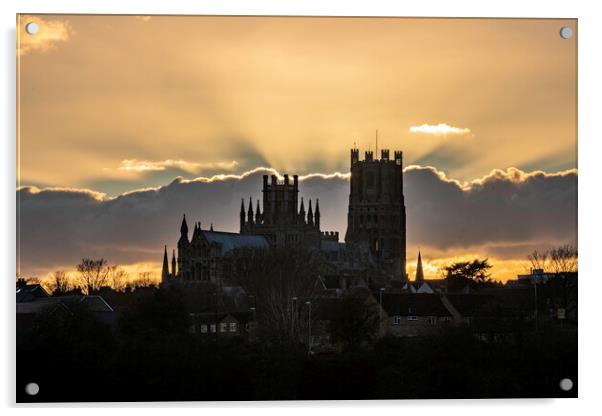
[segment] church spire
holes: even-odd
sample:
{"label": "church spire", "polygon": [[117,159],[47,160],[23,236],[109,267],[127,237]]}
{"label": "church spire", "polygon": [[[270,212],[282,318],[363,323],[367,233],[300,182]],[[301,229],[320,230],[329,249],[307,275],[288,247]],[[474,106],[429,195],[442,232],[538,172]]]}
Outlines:
{"label": "church spire", "polygon": [[415,282],[420,283],[424,282],[424,276],[421,255],[420,251],[419,251],[417,263],[416,273],[415,278]]}
{"label": "church spire", "polygon": [[310,198],[309,203],[309,205],[307,217],[307,222],[308,224],[313,226],[314,224],[314,219],[312,207],[312,202]]}
{"label": "church spire", "polygon": [[165,245],[164,252],[163,262],[162,271],[162,282],[165,283],[168,281],[169,277],[169,269],[168,258],[166,249]]}

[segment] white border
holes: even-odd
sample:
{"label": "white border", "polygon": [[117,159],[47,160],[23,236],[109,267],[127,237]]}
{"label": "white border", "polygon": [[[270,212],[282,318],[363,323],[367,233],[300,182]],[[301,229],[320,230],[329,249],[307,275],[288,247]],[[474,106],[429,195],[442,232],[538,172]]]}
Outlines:
{"label": "white border", "polygon": [[[485,1],[454,0],[404,1],[364,0],[318,1],[252,0],[192,1],[180,0],[89,0],[77,2],[66,0],[45,1],[41,0],[6,0],[0,3],[2,8],[2,45],[5,61],[1,67],[4,96],[0,102],[4,134],[1,190],[3,199],[0,228],[3,232],[0,262],[3,266],[2,307],[6,335],[0,343],[3,373],[0,379],[0,404],[14,407],[14,314],[13,279],[15,268],[15,75],[15,13],[24,13],[193,14],[283,15],[407,16],[458,17],[550,17],[579,18],[579,238],[581,285],[579,304],[580,334],[579,400],[527,400],[334,402],[216,403],[142,404],[148,414],[164,414],[167,407],[177,407],[182,411],[198,414],[200,407],[213,413],[245,412],[245,416],[272,414],[306,415],[310,412],[331,413],[335,407],[346,407],[345,412],[362,415],[373,409],[381,413],[413,412],[423,414],[502,415],[517,412],[544,412],[548,415],[592,414],[599,405],[600,365],[600,301],[602,276],[598,276],[599,243],[596,237],[602,235],[600,207],[600,142],[599,121],[602,108],[599,101],[602,94],[600,85],[601,63],[602,17],[595,1],[566,0],[562,1],[529,2],[521,0]],[[37,406],[24,409],[29,413],[60,414],[81,412],[73,407],[84,407],[93,414],[104,413],[103,405],[56,405],[43,410]],[[141,406],[136,404],[109,405],[115,408]]]}

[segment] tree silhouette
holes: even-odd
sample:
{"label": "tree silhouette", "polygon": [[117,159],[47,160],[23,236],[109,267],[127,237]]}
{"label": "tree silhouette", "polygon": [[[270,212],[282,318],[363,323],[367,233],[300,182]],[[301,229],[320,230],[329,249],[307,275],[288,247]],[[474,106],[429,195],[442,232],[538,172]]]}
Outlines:
{"label": "tree silhouette", "polygon": [[109,275],[108,277],[109,283],[114,290],[118,291],[122,291],[125,289],[129,275],[126,271],[117,265],[113,265],[108,267],[109,271]]}
{"label": "tree silhouette", "polygon": [[59,295],[63,295],[69,291],[72,286],[69,280],[69,278],[66,272],[62,270],[57,270],[59,271],[55,271],[51,278],[50,285],[52,289],[52,294],[55,296]]}
{"label": "tree silhouette", "polygon": [[463,288],[467,285],[472,287],[490,282],[490,275],[487,271],[492,267],[489,263],[487,259],[480,260],[476,259],[470,262],[457,262],[443,268],[443,273],[447,283],[448,290],[454,291]]}
{"label": "tree silhouette", "polygon": [[[317,293],[316,281],[319,270],[319,262],[314,253],[300,247],[295,248],[276,248],[269,250],[237,250],[232,254],[230,271],[236,282],[242,286],[248,294],[254,297],[253,302],[259,327],[264,331],[263,335],[267,338],[279,342],[297,342],[301,340],[305,340],[309,316],[305,302],[310,301]],[[318,305],[312,304],[313,321]]]}
{"label": "tree silhouette", "polygon": [[578,268],[578,253],[576,248],[571,245],[564,245],[559,247],[558,247],[551,250],[549,255],[551,268],[553,272],[557,274],[572,273],[577,272]]}
{"label": "tree silhouette", "polygon": [[158,281],[153,273],[149,271],[143,271],[138,274],[138,278],[135,280],[134,285],[136,287],[145,287],[158,286]]}
{"label": "tree silhouette", "polygon": [[104,258],[98,259],[83,258],[81,263],[77,265],[77,270],[79,274],[79,281],[82,291],[88,295],[96,293],[100,290],[100,288],[106,285],[108,281],[109,269],[107,262]]}
{"label": "tree silhouette", "polygon": [[454,278],[459,277],[482,283],[486,281],[491,277],[488,271],[492,266],[489,264],[488,259],[478,260],[480,259],[476,259],[471,262],[457,262],[445,267],[444,269],[446,278]]}
{"label": "tree silhouette", "polygon": [[540,269],[545,271],[546,267],[547,267],[550,256],[548,251],[541,252],[537,250],[532,251],[527,257],[530,262],[533,269]]}
{"label": "tree silhouette", "polygon": [[346,297],[337,303],[331,323],[331,332],[335,341],[341,341],[347,350],[355,350],[364,343],[369,343],[373,341],[377,334],[379,326],[379,318],[374,306],[366,304],[365,299],[350,297]]}

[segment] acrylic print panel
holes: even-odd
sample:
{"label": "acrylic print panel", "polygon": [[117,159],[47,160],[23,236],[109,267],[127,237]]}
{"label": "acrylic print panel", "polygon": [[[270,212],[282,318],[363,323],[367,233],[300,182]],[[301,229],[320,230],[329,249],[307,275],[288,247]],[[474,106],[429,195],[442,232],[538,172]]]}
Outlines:
{"label": "acrylic print panel", "polygon": [[577,21],[556,19],[478,19],[67,15],[19,15],[18,20],[18,248],[16,292],[17,348],[17,401],[155,401],[577,397],[577,230],[576,81]]}

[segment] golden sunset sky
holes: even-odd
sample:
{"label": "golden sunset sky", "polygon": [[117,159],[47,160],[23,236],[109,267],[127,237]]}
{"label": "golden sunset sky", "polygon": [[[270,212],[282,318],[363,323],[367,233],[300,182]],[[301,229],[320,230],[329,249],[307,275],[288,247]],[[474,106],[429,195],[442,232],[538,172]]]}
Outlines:
{"label": "golden sunset sky", "polygon": [[[327,18],[21,15],[18,22],[18,187],[91,189],[107,200],[134,190],[167,185],[178,176],[188,179],[226,173],[242,174],[258,167],[271,167],[282,173],[299,174],[348,172],[349,149],[355,142],[361,151],[375,148],[375,129],[379,131],[379,148],[403,149],[405,165],[431,166],[462,185],[478,182],[494,169],[516,168],[522,172],[543,171],[550,174],[577,168],[576,101],[577,20],[491,19]],[[524,258],[514,254],[497,259],[498,274],[504,279],[524,271]],[[492,255],[473,246],[463,249],[431,251],[435,258],[423,257],[428,265],[465,255]],[[24,31],[26,23],[37,21],[41,31],[33,37]],[[572,26],[574,38],[560,39],[561,26]],[[410,263],[416,256],[417,242],[408,253]],[[156,241],[159,263],[164,242]]]}

